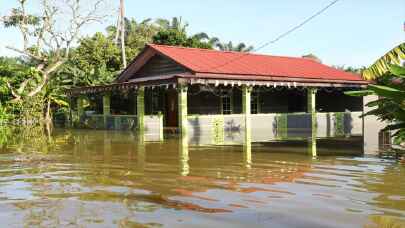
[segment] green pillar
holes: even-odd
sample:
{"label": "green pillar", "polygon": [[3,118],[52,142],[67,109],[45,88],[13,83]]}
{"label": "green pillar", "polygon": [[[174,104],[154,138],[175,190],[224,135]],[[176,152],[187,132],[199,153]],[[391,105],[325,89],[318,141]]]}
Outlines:
{"label": "green pillar", "polygon": [[111,103],[111,96],[110,94],[107,94],[103,95],[103,115],[106,116],[111,115],[111,111],[110,107]]}
{"label": "green pillar", "polygon": [[112,148],[111,135],[106,130],[103,135],[104,141],[103,147],[104,157],[104,162],[108,164],[111,164],[112,158]]}
{"label": "green pillar", "polygon": [[69,122],[65,123],[68,125],[66,126],[73,127],[74,124],[73,115],[74,117],[73,112],[73,106],[74,106],[72,97],[69,97],[69,112],[67,120]]}
{"label": "green pillar", "polygon": [[188,139],[186,138],[181,137],[179,141],[179,165],[180,167],[179,171],[181,176],[188,176],[190,171],[189,162],[189,154]]}
{"label": "green pillar", "polygon": [[141,173],[142,172],[145,170],[146,156],[146,147],[144,139],[145,138],[140,136],[142,135],[138,134],[138,138],[136,147],[137,147],[137,167]]}
{"label": "green pillar", "polygon": [[245,143],[243,147],[243,149],[244,157],[243,155],[244,160],[244,164],[246,168],[250,169],[252,164],[252,159],[251,148],[251,144],[252,143],[248,144]]}
{"label": "green pillar", "polygon": [[104,95],[103,96],[103,108],[104,124],[104,128],[107,128],[107,116],[111,115],[111,111],[110,106],[111,102],[111,98],[110,94],[106,94]]}
{"label": "green pillar", "polygon": [[145,98],[144,96],[145,92],[145,88],[142,86],[140,87],[139,87],[137,95],[137,120],[139,135],[142,139],[144,136],[144,129],[145,131],[144,124],[145,109],[144,102]]}
{"label": "green pillar", "polygon": [[308,88],[307,91],[307,112],[312,115],[311,116],[311,135],[308,139],[308,153],[315,157],[317,156],[317,123],[316,102],[316,95],[317,89],[313,88]]}
{"label": "green pillar", "polygon": [[245,145],[251,145],[251,135],[252,131],[251,126],[251,97],[252,87],[244,86],[243,85],[242,92],[242,107],[243,113],[245,116]]}
{"label": "green pillar", "polygon": [[159,139],[161,142],[164,141],[164,125],[163,120],[164,122],[164,117],[162,113],[160,112],[158,113],[159,123]]}
{"label": "green pillar", "polygon": [[83,96],[79,96],[77,99],[77,108],[79,120],[84,114],[84,109],[85,101],[85,97]]}
{"label": "green pillar", "polygon": [[188,102],[187,95],[188,87],[184,85],[180,85],[178,89],[178,103],[179,129],[181,133],[182,141],[183,142],[187,142],[188,136],[188,131],[187,133],[188,125]]}

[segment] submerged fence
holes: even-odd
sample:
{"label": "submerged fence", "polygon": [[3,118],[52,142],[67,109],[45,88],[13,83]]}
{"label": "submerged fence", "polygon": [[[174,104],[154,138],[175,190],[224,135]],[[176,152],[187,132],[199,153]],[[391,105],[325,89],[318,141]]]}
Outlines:
{"label": "submerged fence", "polygon": [[[242,144],[245,139],[245,115],[196,115],[188,117],[188,129],[189,143],[194,144],[213,144],[218,145],[225,144]],[[251,114],[251,127],[252,129],[251,142],[261,142],[281,140],[304,139],[311,137],[312,131],[311,114],[305,113],[290,113],[286,114]],[[317,138],[361,136],[363,133],[363,125],[360,112],[347,112],[343,113],[317,113],[316,132]]]}
{"label": "submerged fence", "polygon": [[[195,145],[214,145],[243,144],[245,140],[246,129],[245,128],[245,116],[242,114],[234,115],[189,115],[187,125],[187,134],[189,143]],[[277,141],[290,140],[303,140],[312,137],[312,116],[308,113],[285,113],[281,114],[254,114],[250,115],[251,121],[251,142],[257,142]],[[346,112],[342,113],[316,113],[316,138],[340,137],[363,136],[363,121],[360,117],[363,112]],[[76,116],[73,120],[74,127],[90,129],[123,130],[137,130],[137,116],[133,115],[93,115],[84,115],[80,118]],[[144,133],[146,141],[159,141],[163,140],[163,115],[148,115],[144,117]]]}
{"label": "submerged fence", "polygon": [[[138,126],[137,115],[102,115],[92,114],[90,115],[84,115],[80,117],[76,115],[72,115],[71,126],[78,128],[88,129],[107,130],[131,130],[135,131]],[[163,140],[163,115],[146,115],[144,118],[144,137],[146,141],[159,141]]]}

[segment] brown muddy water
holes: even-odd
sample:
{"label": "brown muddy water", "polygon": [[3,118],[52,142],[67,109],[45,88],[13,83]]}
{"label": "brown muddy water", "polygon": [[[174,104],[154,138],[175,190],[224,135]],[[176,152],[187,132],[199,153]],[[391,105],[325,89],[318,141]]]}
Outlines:
{"label": "brown muddy water", "polygon": [[212,147],[192,146],[184,147],[174,136],[161,143],[138,143],[137,136],[130,132],[114,132],[58,129],[47,135],[43,130],[19,130],[2,128],[0,134],[0,227],[310,227],[405,227],[405,165],[396,161],[369,156],[335,156],[332,152],[327,156],[312,157],[296,151],[287,152],[271,145],[252,145],[251,157],[241,146]]}

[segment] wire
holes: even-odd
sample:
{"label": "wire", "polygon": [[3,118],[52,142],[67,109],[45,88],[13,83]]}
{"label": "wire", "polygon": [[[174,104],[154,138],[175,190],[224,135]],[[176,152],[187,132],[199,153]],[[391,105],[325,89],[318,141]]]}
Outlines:
{"label": "wire", "polygon": [[[287,31],[278,36],[274,39],[264,44],[253,50],[253,52],[256,52],[266,47],[271,44],[273,44],[297,30],[315,18],[323,13],[338,2],[339,0],[335,0],[333,1],[311,16],[309,17],[299,24],[293,27]],[[223,64],[217,66],[211,69],[215,70],[219,68],[241,59],[250,54],[248,51],[247,53],[243,54],[238,57],[231,60]]]}

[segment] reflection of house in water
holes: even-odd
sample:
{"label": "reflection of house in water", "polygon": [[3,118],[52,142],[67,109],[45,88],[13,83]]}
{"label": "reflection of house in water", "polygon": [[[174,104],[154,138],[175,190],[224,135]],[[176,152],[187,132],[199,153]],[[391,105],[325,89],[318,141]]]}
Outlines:
{"label": "reflection of house in water", "polygon": [[72,101],[78,103],[72,114],[72,124],[99,129],[139,129],[146,141],[158,141],[163,139],[164,129],[180,132],[191,144],[206,145],[213,144],[217,145],[240,144],[252,142],[260,142],[294,140],[307,140],[310,153],[316,153],[316,139],[323,138],[363,137],[363,120],[359,117],[363,112],[363,98],[345,96],[344,92],[365,87],[368,83],[357,75],[329,67],[312,59],[261,55],[156,45],[148,45],[111,85],[79,88],[68,91]]}
{"label": "reflection of house in water", "polygon": [[[75,196],[88,197],[97,201],[96,197],[110,197],[110,200],[119,199],[124,199],[130,202],[139,202],[139,200],[178,209],[191,210],[208,213],[225,212],[236,205],[224,208],[208,208],[206,204],[194,200],[200,200],[213,202],[222,200],[217,194],[210,194],[209,191],[215,189],[230,192],[242,193],[267,192],[274,196],[294,194],[270,185],[280,183],[292,182],[304,177],[312,169],[311,164],[302,163],[303,156],[289,156],[290,162],[283,162],[283,154],[270,154],[271,160],[265,167],[257,167],[245,147],[236,146],[220,147],[201,147],[195,146],[190,148],[179,139],[169,139],[162,143],[147,143],[139,142],[134,135],[128,135],[124,132],[88,131],[78,131],[74,133],[75,142],[70,150],[81,152],[72,154],[75,161],[85,164],[93,164],[83,169],[87,172],[80,172],[87,185],[91,186],[108,185],[136,188],[138,191],[121,192],[118,187],[118,192],[110,191],[96,192],[101,195],[94,194],[94,192],[74,192]],[[259,153],[254,156],[255,159],[263,161],[269,158],[269,153]],[[266,187],[259,187],[258,184],[267,184]]]}

